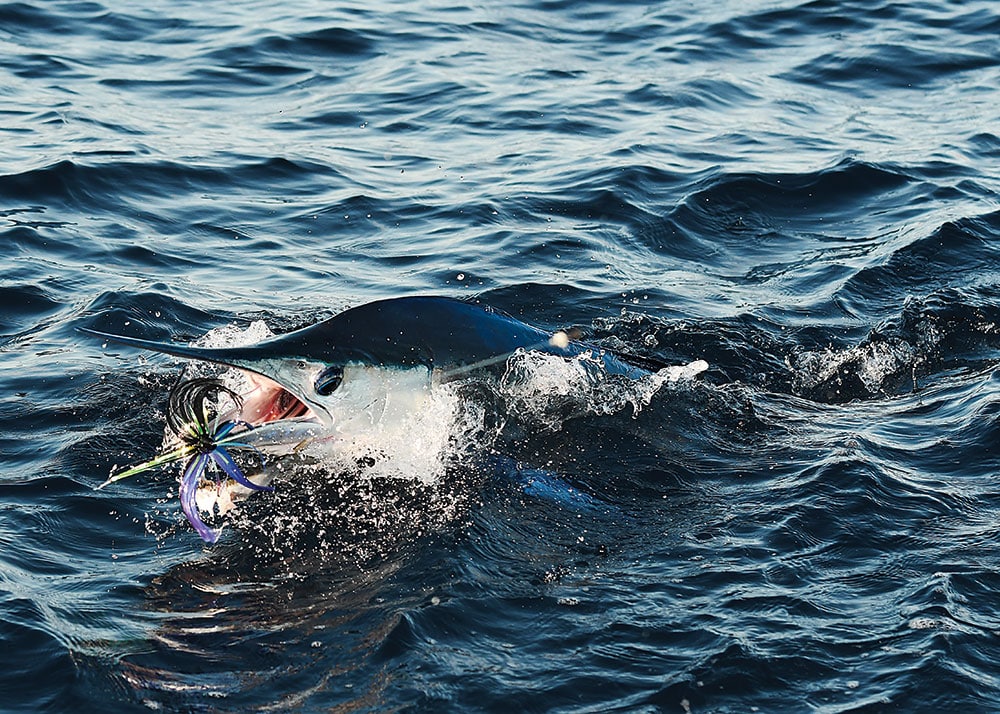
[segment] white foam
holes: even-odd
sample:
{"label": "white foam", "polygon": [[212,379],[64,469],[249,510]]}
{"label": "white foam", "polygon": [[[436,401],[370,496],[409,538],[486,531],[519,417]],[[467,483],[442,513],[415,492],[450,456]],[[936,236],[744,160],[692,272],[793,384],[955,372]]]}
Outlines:
{"label": "white foam", "polygon": [[889,379],[913,368],[919,357],[915,348],[907,342],[899,340],[892,340],[882,342],[862,344],[848,349],[836,351],[831,349],[800,354],[793,365],[796,387],[800,390],[813,389],[846,373],[853,373],[869,393],[876,395],[883,392]]}
{"label": "white foam", "polygon": [[435,482],[443,475],[456,427],[461,401],[453,385],[440,385],[424,391],[401,391],[390,392],[358,411],[352,421],[336,423],[332,431],[311,441],[303,451],[332,470],[357,469],[359,463],[365,464],[365,473],[373,477],[399,477],[416,479],[426,483]]}
{"label": "white foam", "polygon": [[538,352],[519,352],[513,355],[501,380],[500,392],[509,402],[509,408],[523,415],[534,417],[553,430],[558,430],[567,417],[573,414],[588,413],[600,415],[617,414],[628,408],[635,415],[648,406],[653,398],[664,386],[692,379],[709,367],[705,360],[697,360],[685,365],[671,366],[635,379],[608,374],[602,361],[589,354],[582,354],[570,359]]}
{"label": "white foam", "polygon": [[275,336],[273,332],[263,320],[256,320],[243,329],[234,324],[214,328],[201,337],[194,341],[194,345],[201,347],[216,348],[225,347],[244,346],[257,343]]}

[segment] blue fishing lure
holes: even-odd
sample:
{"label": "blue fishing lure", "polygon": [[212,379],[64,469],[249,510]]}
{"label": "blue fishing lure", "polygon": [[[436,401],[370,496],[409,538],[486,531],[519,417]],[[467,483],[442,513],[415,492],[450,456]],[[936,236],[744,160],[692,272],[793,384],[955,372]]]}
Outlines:
{"label": "blue fishing lure", "polygon": [[206,480],[206,472],[211,463],[218,467],[212,471],[216,488],[221,489],[224,484],[219,472],[252,491],[271,491],[274,487],[257,485],[248,479],[231,454],[229,449],[246,449],[254,451],[265,465],[264,455],[253,446],[241,440],[253,427],[246,422],[238,420],[221,421],[214,406],[222,394],[231,399],[239,410],[242,401],[239,396],[216,379],[198,378],[179,382],[170,392],[167,414],[167,426],[179,439],[181,446],[112,476],[98,488],[150,469],[188,458],[180,480],[179,493],[182,509],[188,520],[205,542],[215,544],[221,533],[221,528],[212,528],[202,520],[195,500],[198,487]]}

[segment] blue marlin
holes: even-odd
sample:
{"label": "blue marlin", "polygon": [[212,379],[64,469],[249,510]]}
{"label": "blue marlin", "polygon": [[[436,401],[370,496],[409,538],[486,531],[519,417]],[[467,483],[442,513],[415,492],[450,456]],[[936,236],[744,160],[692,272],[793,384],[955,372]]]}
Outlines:
{"label": "blue marlin", "polygon": [[[217,487],[206,508],[197,503],[197,490],[210,460],[242,487],[252,490],[267,489],[266,480],[255,482],[245,476],[227,448],[272,449],[298,447],[312,440],[356,436],[378,423],[383,425],[418,411],[431,386],[502,366],[520,349],[579,359],[607,373],[637,379],[662,366],[637,357],[639,364],[575,339],[571,332],[538,329],[490,307],[446,297],[408,297],[373,302],[347,310],[323,322],[247,346],[205,347],[155,341],[85,329],[86,333],[124,345],[235,368],[247,373],[253,390],[242,396],[222,387],[238,405],[234,411],[210,420],[206,400],[211,380],[195,380],[179,385],[182,416],[174,418],[173,432],[184,442],[179,448],[109,478],[106,484],[152,467],[189,457],[181,482],[181,501],[185,514],[206,541],[215,542],[221,530],[209,528],[197,513],[228,507],[233,492]],[[693,375],[705,368],[701,361],[682,369]]]}

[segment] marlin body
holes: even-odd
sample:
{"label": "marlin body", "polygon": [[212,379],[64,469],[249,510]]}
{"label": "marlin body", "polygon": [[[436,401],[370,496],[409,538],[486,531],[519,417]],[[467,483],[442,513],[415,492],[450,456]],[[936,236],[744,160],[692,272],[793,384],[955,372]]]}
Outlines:
{"label": "marlin body", "polygon": [[378,301],[349,309],[323,322],[248,346],[211,348],[152,341],[88,330],[83,330],[113,342],[162,353],[234,367],[247,372],[255,389],[245,396],[240,419],[256,427],[258,445],[292,443],[315,431],[338,432],[361,420],[370,423],[388,415],[419,408],[420,396],[436,383],[445,382],[503,363],[517,350],[538,351],[560,356],[587,359],[607,372],[637,379],[651,372],[593,346],[572,341],[567,333],[543,331],[486,306],[444,297],[407,297]]}

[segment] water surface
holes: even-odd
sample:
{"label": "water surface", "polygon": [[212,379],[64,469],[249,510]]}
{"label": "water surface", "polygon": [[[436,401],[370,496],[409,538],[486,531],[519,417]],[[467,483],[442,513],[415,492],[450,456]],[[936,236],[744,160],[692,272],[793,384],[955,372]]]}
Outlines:
{"label": "water surface", "polygon": [[[5,711],[674,711],[982,711],[1000,708],[997,452],[999,410],[1000,232],[1000,16],[993,2],[784,1],[621,3],[193,3],[29,2],[0,3],[0,147],[0,707]],[[712,366],[694,383],[591,381],[560,360],[516,359],[502,379],[473,378],[442,393],[409,435],[382,438],[377,462],[296,466],[234,516],[218,546],[206,549],[179,513],[174,472],[150,473],[95,492],[113,467],[146,459],[160,447],[166,392],[180,370],[174,359],[103,347],[74,330],[81,325],[180,341],[259,320],[282,332],[371,300],[415,294],[473,297],[548,330],[575,327],[601,346],[674,364],[705,358]]]}

